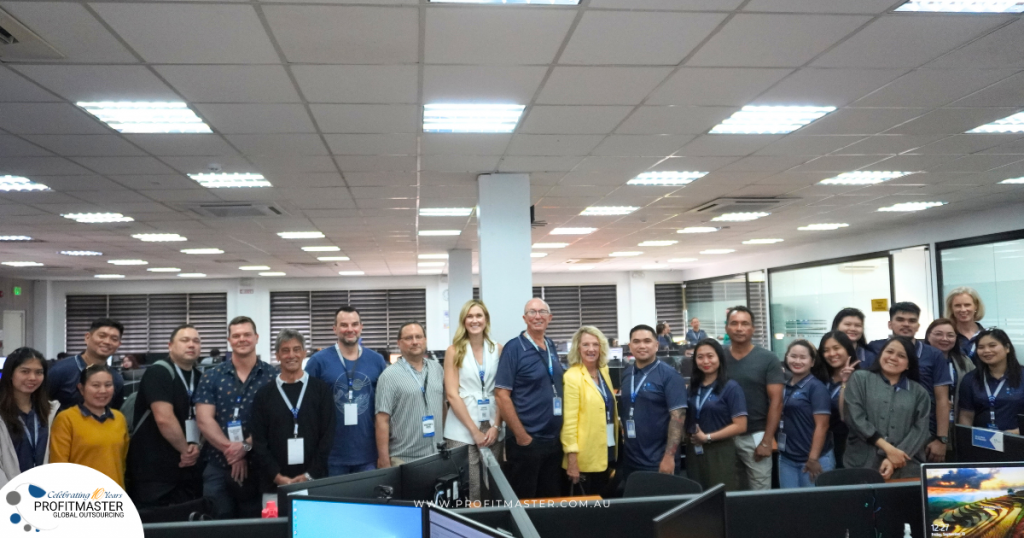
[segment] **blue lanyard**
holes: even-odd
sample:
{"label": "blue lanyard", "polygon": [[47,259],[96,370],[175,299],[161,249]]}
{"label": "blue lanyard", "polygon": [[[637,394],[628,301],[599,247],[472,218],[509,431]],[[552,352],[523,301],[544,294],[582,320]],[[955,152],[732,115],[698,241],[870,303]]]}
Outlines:
{"label": "blue lanyard", "polygon": [[[558,397],[558,393],[554,379],[553,372],[553,364],[551,346],[547,344],[548,371],[555,397]],[[540,349],[534,341],[527,334],[520,335],[530,342],[538,353],[538,354],[542,354]]]}
{"label": "blue lanyard", "polygon": [[[342,354],[340,347],[336,342],[335,346],[342,368],[345,373],[349,390],[348,394],[349,396],[349,401],[352,401],[353,391],[353,376],[355,372],[356,365],[353,366],[351,373],[347,367],[346,360]],[[363,351],[361,346],[358,347],[359,353],[356,362],[360,359]]]}
{"label": "blue lanyard", "polygon": [[[713,383],[706,386],[700,387],[697,394],[695,403],[696,411],[696,417],[699,422],[701,412],[704,405],[708,399],[714,392],[714,383]],[[701,399],[700,394],[706,387],[708,389],[703,399]]]}
{"label": "blue lanyard", "polygon": [[990,425],[991,429],[996,427],[996,419],[995,410],[996,400],[1006,381],[1006,375],[1001,379],[993,393],[989,385],[987,375],[983,370],[982,374],[983,378],[983,384],[985,387],[989,404]]}
{"label": "blue lanyard", "polygon": [[298,438],[298,416],[308,385],[308,373],[304,373],[302,377],[299,381],[303,385],[295,405],[293,407],[287,396],[283,389],[284,382],[279,375],[276,381],[277,387],[286,405],[290,410],[293,416],[294,426],[294,437]]}
{"label": "blue lanyard", "polygon": [[[424,378],[423,383],[424,384],[420,386],[426,411],[428,407],[426,394],[425,394],[428,381],[429,370],[427,369],[426,359],[424,359],[423,370],[423,374]],[[400,359],[415,381],[418,386],[420,384],[419,379],[411,365],[404,358]]]}
{"label": "blue lanyard", "polygon": [[787,384],[784,388],[784,400],[783,404],[784,408],[795,394],[799,392],[800,388],[799,384],[791,386]]}
{"label": "blue lanyard", "polygon": [[831,398],[835,398],[839,393],[842,387],[842,385],[840,382],[831,392]]}
{"label": "blue lanyard", "polygon": [[39,426],[40,422],[38,413],[33,420],[34,432],[31,438],[29,435],[28,426],[25,421],[21,416],[18,417],[25,428],[24,436],[33,452],[33,461],[35,457],[35,450],[38,445],[39,437]]}
{"label": "blue lanyard", "polygon": [[[640,380],[639,389],[633,384],[636,378],[637,370],[635,363],[633,367],[633,372],[631,377],[630,394],[631,400],[631,404],[635,404],[635,402],[640,390],[642,390],[645,381],[648,376],[653,369],[648,370],[645,374]],[[656,368],[657,363],[653,364]]]}
{"label": "blue lanyard", "polygon": [[486,351],[482,351],[483,355],[483,367],[477,362],[473,353],[471,344],[467,343],[465,349],[466,355],[463,360],[467,358],[472,361],[478,372],[481,384],[481,400],[487,400],[486,393],[486,382],[485,382],[487,367],[487,356]]}
{"label": "blue lanyard", "polygon": [[195,379],[194,370],[189,372],[193,372],[190,378],[188,385],[185,385],[185,378],[182,371],[179,366],[171,361],[173,363],[178,375],[181,379],[183,384],[189,397],[189,401],[191,402],[191,398],[194,391],[194,385]]}
{"label": "blue lanyard", "polygon": [[606,387],[603,376],[599,370],[597,387],[603,398],[606,410],[606,415],[607,423],[612,423],[612,404],[610,396],[610,392]]}

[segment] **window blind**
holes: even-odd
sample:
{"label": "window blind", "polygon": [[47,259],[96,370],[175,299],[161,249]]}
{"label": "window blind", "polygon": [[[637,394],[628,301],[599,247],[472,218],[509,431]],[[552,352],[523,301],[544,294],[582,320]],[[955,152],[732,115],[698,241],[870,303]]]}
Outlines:
{"label": "window blind", "polygon": [[655,291],[656,314],[658,322],[668,322],[676,335],[682,336],[689,327],[688,320],[684,320],[683,305],[683,289],[681,283],[668,283],[664,284],[655,284]]}

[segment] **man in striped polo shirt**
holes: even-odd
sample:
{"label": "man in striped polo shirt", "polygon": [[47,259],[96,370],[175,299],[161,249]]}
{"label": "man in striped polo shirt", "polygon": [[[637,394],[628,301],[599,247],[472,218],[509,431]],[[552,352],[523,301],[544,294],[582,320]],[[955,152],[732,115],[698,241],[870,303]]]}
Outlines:
{"label": "man in striped polo shirt", "polygon": [[378,469],[405,463],[437,453],[436,444],[440,439],[443,428],[442,420],[444,413],[443,369],[436,361],[425,359],[426,341],[423,326],[417,322],[407,322],[399,328],[397,338],[402,357],[383,372],[378,381],[376,399],[376,441],[378,452]]}

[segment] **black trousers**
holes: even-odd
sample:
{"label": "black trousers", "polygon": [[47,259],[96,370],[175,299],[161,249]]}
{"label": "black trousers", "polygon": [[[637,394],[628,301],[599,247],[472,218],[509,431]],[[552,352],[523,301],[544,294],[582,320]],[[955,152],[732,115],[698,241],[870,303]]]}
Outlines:
{"label": "black trousers", "polygon": [[202,497],[202,483],[201,476],[190,476],[195,473],[189,473],[186,477],[173,482],[144,480],[132,480],[130,487],[130,496],[138,509],[163,507],[181,504],[198,499]]}
{"label": "black trousers", "polygon": [[534,438],[530,445],[520,447],[513,436],[505,442],[506,461],[502,470],[519,499],[523,499],[557,497],[561,495],[564,482],[562,465],[563,453],[560,439],[544,439]]}

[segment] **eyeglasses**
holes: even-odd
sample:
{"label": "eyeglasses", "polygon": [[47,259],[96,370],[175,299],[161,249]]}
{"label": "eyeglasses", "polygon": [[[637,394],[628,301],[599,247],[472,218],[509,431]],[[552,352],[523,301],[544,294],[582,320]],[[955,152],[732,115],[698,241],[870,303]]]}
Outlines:
{"label": "eyeglasses", "polygon": [[425,340],[425,336],[420,334],[413,334],[415,335],[410,335],[402,337],[401,340],[408,342],[411,342],[421,340]]}
{"label": "eyeglasses", "polygon": [[524,313],[529,317],[544,316],[550,315],[550,311],[545,309],[540,310],[529,310]]}

